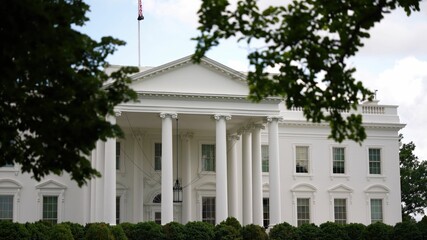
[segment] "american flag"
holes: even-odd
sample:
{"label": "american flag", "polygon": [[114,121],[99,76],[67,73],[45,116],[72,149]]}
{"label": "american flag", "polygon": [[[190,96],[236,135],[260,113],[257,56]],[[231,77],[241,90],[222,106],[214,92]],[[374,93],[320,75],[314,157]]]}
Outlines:
{"label": "american flag", "polygon": [[138,0],[138,16],[137,20],[140,21],[140,20],[144,20],[144,18],[142,10],[142,1],[140,0]]}

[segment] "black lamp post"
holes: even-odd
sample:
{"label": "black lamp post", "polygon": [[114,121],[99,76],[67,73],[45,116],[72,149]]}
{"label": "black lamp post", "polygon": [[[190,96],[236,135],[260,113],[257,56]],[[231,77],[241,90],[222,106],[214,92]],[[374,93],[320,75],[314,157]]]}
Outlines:
{"label": "black lamp post", "polygon": [[178,160],[179,156],[178,151],[179,147],[178,146],[179,139],[178,130],[178,117],[176,120],[176,159],[177,162],[176,167],[176,179],[175,183],[173,187],[173,202],[182,202],[182,187],[180,181],[179,183],[178,174]]}

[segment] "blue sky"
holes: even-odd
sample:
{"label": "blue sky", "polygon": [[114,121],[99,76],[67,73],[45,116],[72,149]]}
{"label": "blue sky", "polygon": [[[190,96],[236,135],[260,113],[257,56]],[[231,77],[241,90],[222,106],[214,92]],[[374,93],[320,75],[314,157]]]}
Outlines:
{"label": "blue sky", "polygon": [[[403,11],[398,10],[389,15],[371,31],[371,38],[365,41],[365,45],[355,57],[349,60],[351,64],[357,68],[355,77],[363,82],[369,88],[378,90],[378,97],[380,104],[393,105],[399,105],[399,111],[401,122],[408,125],[401,132],[405,137],[404,142],[413,141],[417,147],[415,153],[421,159],[427,160],[427,31],[427,4],[425,0],[421,5],[422,11],[407,17]],[[196,13],[200,5],[200,0],[142,0],[145,19],[140,22],[141,66],[157,66],[177,59],[192,54],[196,43],[190,39],[197,35],[197,17]],[[124,65],[138,65],[138,26],[137,15],[138,11],[137,0],[86,0],[92,10],[87,16],[91,19],[81,30],[97,40],[104,36],[112,36],[128,42],[125,47],[120,47],[116,53],[108,59],[111,64]],[[245,71],[249,68],[245,57],[251,47],[241,43],[237,44],[235,38],[222,42],[220,46],[208,52],[207,56],[237,70]],[[272,4],[281,4],[287,1],[273,0],[260,0],[261,5]]]}

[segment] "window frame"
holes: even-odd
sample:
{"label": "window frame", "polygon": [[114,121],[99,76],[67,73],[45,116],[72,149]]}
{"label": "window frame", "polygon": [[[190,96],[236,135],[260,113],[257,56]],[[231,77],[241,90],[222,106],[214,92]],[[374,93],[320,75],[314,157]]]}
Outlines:
{"label": "window frame", "polygon": [[[60,223],[59,218],[59,195],[55,194],[43,194],[43,197],[42,195],[41,199],[42,204],[41,202],[42,207],[41,212],[41,220],[44,221],[50,222],[53,224],[57,224]],[[45,198],[49,198],[47,197],[51,198],[52,197],[56,198],[56,218],[49,218],[45,218],[45,210],[48,210],[46,209],[45,208]],[[51,222],[54,219],[56,220],[56,222]]]}
{"label": "window frame", "polygon": [[[341,224],[345,224],[349,223],[348,216],[349,211],[348,210],[348,198],[344,198],[338,197],[337,198],[333,198],[333,218],[335,223]],[[336,203],[335,201],[338,200],[344,200],[345,202],[344,206],[345,210],[345,219],[337,219]],[[344,220],[344,222],[338,222],[336,221],[341,221]]]}
{"label": "window frame", "polygon": [[[204,222],[210,223],[214,225],[215,227],[216,223],[216,203],[216,196],[202,196],[201,199],[201,221]],[[205,221],[203,216],[204,212],[204,199],[208,199],[212,200],[213,198],[214,204],[213,209],[210,213],[212,214],[213,211],[213,223],[212,221],[211,223],[212,219],[210,218],[206,221]]]}
{"label": "window frame", "polygon": [[[0,198],[4,197],[11,198],[10,204],[11,206],[7,205],[8,206],[8,209],[4,209],[5,212],[7,211],[7,212],[10,212],[11,211],[11,218],[1,218],[1,216],[2,214],[0,214],[0,221],[12,221],[13,222],[14,221],[14,213],[15,211],[14,211],[14,198],[15,198],[14,194],[0,194]],[[0,202],[0,207],[2,207],[2,206],[6,206],[6,205],[2,204],[2,202]],[[0,208],[0,212],[3,212],[1,211],[1,208]]]}
{"label": "window frame", "polygon": [[[293,167],[292,171],[294,180],[298,177],[309,177],[311,181],[312,180],[314,169],[312,159],[312,155],[311,150],[312,152],[312,148],[311,144],[308,144],[298,143],[293,145]],[[296,171],[297,163],[297,147],[305,147],[307,148],[308,164],[308,169],[306,173],[302,172],[298,172]]]}
{"label": "window frame", "polygon": [[[125,173],[125,164],[124,149],[125,147],[124,142],[125,141],[116,139],[116,172],[121,173]],[[119,157],[119,166],[117,166],[117,157]],[[119,144],[119,149],[117,149],[117,144]]]}
{"label": "window frame", "polygon": [[[385,215],[385,209],[384,202],[385,202],[383,198],[379,197],[373,197],[369,199],[369,210],[370,224],[372,224],[378,222],[384,223]],[[373,215],[372,208],[372,201],[375,200],[380,200],[381,202],[381,220],[378,220],[374,221],[373,218],[372,213]]]}
{"label": "window frame", "polygon": [[[157,141],[155,140],[152,145],[153,149],[153,159],[152,157],[153,163],[153,168],[154,172],[161,172],[162,168],[162,143],[161,141]],[[156,147],[159,146],[160,146],[160,156],[158,156],[156,154]],[[157,159],[157,157],[159,157],[159,163],[160,169],[157,169],[157,163],[156,165]]]}
{"label": "window frame", "polygon": [[308,198],[310,199],[309,203],[310,205],[309,210],[310,208],[310,219],[309,223],[313,223],[313,219],[316,219],[316,210],[315,206],[316,200],[316,194],[317,190],[313,185],[306,183],[300,183],[291,188],[292,195],[293,199],[292,201],[293,207],[293,218],[294,226],[298,226],[298,218],[297,199],[300,198]]}
{"label": "window frame", "polygon": [[22,185],[17,181],[12,179],[4,178],[6,179],[0,179],[0,195],[13,195],[13,217],[12,221],[15,222],[19,221],[20,215],[20,201]]}
{"label": "window frame", "polygon": [[[297,197],[296,200],[296,226],[298,227],[302,225],[304,224],[308,224],[312,223],[312,209],[313,209],[311,205],[311,201],[312,201],[310,197]],[[301,219],[300,221],[299,216],[300,214],[298,210],[300,206],[298,204],[299,200],[306,200],[308,201],[308,205],[305,207],[308,207],[308,219]],[[303,223],[300,225],[299,222],[301,221],[308,221],[307,223]]]}
{"label": "window frame", "polygon": [[67,186],[56,181],[52,180],[48,180],[44,182],[37,185],[36,187],[38,198],[37,196],[38,208],[38,218],[43,221],[43,197],[46,196],[56,196],[58,197],[58,201],[57,205],[58,207],[57,212],[58,210],[57,219],[57,223],[60,223],[64,221],[65,215],[64,217],[65,209],[65,194],[67,187]]}
{"label": "window frame", "polygon": [[[367,155],[367,172],[369,177],[384,177],[384,173],[383,154],[384,154],[383,147],[381,146],[368,146],[367,149],[366,153]],[[379,165],[380,173],[371,173],[371,169],[370,150],[372,149],[378,149],[379,151]]]}
{"label": "window frame", "polygon": [[[348,175],[347,172],[347,150],[345,146],[332,146],[331,149],[331,174],[335,176],[344,176]],[[335,168],[335,162],[343,162],[343,173],[334,172]],[[340,160],[335,159],[335,149],[342,149],[343,151],[343,158],[344,159]]]}
{"label": "window frame", "polygon": [[[199,173],[206,174],[216,174],[216,145],[214,141],[200,141],[199,144],[199,155],[198,159],[199,163]],[[213,162],[214,170],[212,171],[206,170],[204,169],[203,156],[203,145],[213,145],[214,147],[214,157]]]}
{"label": "window frame", "polygon": [[[262,173],[265,174],[269,174],[269,145],[267,144],[262,144],[261,147],[261,165]],[[266,155],[264,151],[268,151],[266,153]],[[266,172],[265,170],[266,168]]]}

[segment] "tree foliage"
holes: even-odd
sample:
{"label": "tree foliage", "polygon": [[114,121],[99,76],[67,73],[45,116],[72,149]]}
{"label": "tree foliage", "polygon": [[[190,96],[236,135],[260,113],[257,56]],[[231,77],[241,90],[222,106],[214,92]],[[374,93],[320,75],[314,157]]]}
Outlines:
{"label": "tree foliage", "polygon": [[[19,164],[23,172],[30,172],[37,181],[49,173],[60,174],[64,171],[71,173],[71,178],[81,185],[91,178],[100,175],[91,165],[88,158],[98,139],[105,140],[110,137],[122,136],[119,127],[106,121],[106,116],[113,113],[113,106],[136,98],[136,94],[126,85],[131,81],[127,76],[131,73],[136,72],[137,68],[125,67],[109,75],[103,72],[103,67],[107,66],[106,58],[115,51],[117,46],[124,45],[123,41],[109,37],[103,37],[99,42],[76,30],[76,26],[82,26],[88,19],[85,15],[90,7],[81,0],[58,1],[54,0],[22,0],[11,1],[1,7],[0,13],[1,55],[0,108],[0,165],[11,164]],[[108,80],[109,86],[105,87]]]}
{"label": "tree foliage", "polygon": [[[331,127],[330,137],[340,142],[347,138],[360,142],[366,138],[360,114],[350,114],[346,117],[341,116],[341,112],[355,109],[361,101],[372,99],[373,94],[351,75],[356,71],[345,60],[354,55],[363,45],[362,40],[369,37],[368,31],[378,22],[382,20],[385,14],[399,7],[404,8],[408,15],[413,11],[419,11],[419,0],[360,0],[340,1],[318,0],[300,0],[279,6],[270,6],[264,9],[260,9],[256,0],[238,0],[236,8],[231,8],[229,0],[204,0],[198,12],[200,35],[193,39],[198,42],[193,60],[198,63],[210,48],[219,45],[220,40],[235,37],[248,43],[254,41],[261,42],[266,45],[248,54],[248,60],[252,67],[247,76],[250,92],[250,99],[257,101],[270,96],[283,96],[287,108],[302,108],[306,118],[313,122],[328,121]],[[280,68],[280,73],[272,75],[268,73],[267,67]]]}
{"label": "tree foliage", "polygon": [[427,208],[427,161],[420,161],[417,156],[415,156],[413,152],[417,146],[412,142],[406,144],[402,144],[399,152],[400,164],[401,193],[402,209],[402,215],[407,216],[410,214],[424,214],[425,208]]}

